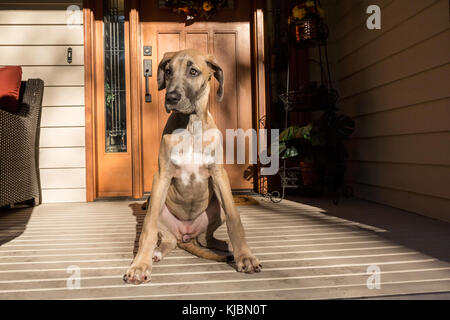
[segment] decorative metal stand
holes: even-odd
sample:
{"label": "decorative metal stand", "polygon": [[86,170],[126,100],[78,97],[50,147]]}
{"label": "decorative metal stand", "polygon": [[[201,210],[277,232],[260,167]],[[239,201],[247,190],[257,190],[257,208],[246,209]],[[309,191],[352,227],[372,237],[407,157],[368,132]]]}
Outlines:
{"label": "decorative metal stand", "polygon": [[[290,55],[292,48],[316,48],[318,52],[317,58],[308,60],[320,66],[320,79],[316,82],[310,82],[294,91],[290,90],[290,67],[288,58],[287,68],[286,91],[278,97],[283,102],[284,120],[284,129],[289,127],[289,112],[308,112],[325,111],[325,115],[336,116],[336,102],[338,98],[338,92],[332,88],[327,46],[328,27],[321,18],[320,0],[311,0],[314,2],[315,10],[308,9],[302,20],[289,18],[291,22],[287,34],[283,28],[282,33],[290,36],[290,40],[282,41],[283,37],[278,37],[278,46],[274,45],[273,52],[277,53],[282,58],[275,61],[275,67],[278,61],[285,61],[284,55],[287,48]],[[341,190],[344,197],[353,195],[353,189],[343,183],[343,173],[345,173],[345,164],[331,159],[316,165],[321,170],[319,171],[299,163],[298,166],[288,167],[288,161],[282,159],[278,175],[281,184],[280,189],[270,192],[268,188],[268,177],[259,176],[259,193],[266,198],[275,203],[281,202],[285,197],[287,190],[297,189],[306,193],[313,193],[332,190],[333,194],[333,203],[338,203]],[[284,20],[279,9],[272,9],[273,16],[280,24]],[[283,66],[278,66],[279,71],[285,70]],[[311,1],[307,7],[311,8]],[[264,118],[260,120],[266,122]]]}
{"label": "decorative metal stand", "polygon": [[[295,36],[288,46],[289,53],[291,45],[302,48],[310,48],[314,47],[318,48],[319,54],[319,61],[315,61],[319,64],[321,73],[321,82],[320,86],[308,86],[296,91],[290,91],[289,85],[290,75],[290,71],[289,60],[287,67],[286,92],[279,96],[284,105],[284,112],[285,116],[284,123],[284,128],[287,128],[289,124],[288,118],[289,112],[293,111],[302,112],[310,112],[328,110],[334,110],[338,95],[337,91],[332,88],[328,57],[327,43],[328,31],[328,27],[319,17],[315,19],[304,19],[300,24],[295,26]],[[301,175],[301,167],[286,167],[286,160],[283,160],[283,164],[278,173],[281,183],[281,192],[277,191],[272,192],[269,196],[272,202],[281,202],[285,197],[286,189],[300,188],[304,187]],[[325,59],[326,67],[325,69],[323,60]],[[314,5],[318,6],[316,0]]]}

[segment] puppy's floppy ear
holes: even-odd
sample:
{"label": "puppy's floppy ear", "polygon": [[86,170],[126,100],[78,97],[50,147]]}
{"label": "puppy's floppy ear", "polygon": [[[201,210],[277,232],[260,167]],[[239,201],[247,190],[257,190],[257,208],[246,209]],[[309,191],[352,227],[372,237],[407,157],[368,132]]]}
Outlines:
{"label": "puppy's floppy ear", "polygon": [[222,68],[216,63],[212,57],[209,57],[206,62],[207,64],[213,71],[214,76],[217,80],[219,82],[219,86],[217,92],[217,98],[219,102],[221,102],[223,98],[224,92],[224,76]]}
{"label": "puppy's floppy ear", "polygon": [[177,52],[168,52],[164,54],[163,58],[159,64],[158,69],[157,79],[158,85],[158,90],[162,90],[165,89],[165,68],[166,66],[170,61],[176,53]]}

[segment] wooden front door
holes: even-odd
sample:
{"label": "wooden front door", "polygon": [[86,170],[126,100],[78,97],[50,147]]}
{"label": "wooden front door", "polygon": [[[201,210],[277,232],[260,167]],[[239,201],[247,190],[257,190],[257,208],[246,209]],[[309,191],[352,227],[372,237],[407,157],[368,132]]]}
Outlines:
{"label": "wooden front door", "polygon": [[[157,71],[158,65],[165,52],[177,51],[190,48],[194,48],[206,54],[212,54],[224,72],[225,83],[224,98],[220,104],[215,99],[217,87],[217,82],[212,80],[209,109],[219,129],[225,138],[225,130],[241,128],[245,131],[252,127],[252,91],[250,25],[251,10],[250,1],[234,1],[234,8],[223,9],[212,21],[195,22],[189,26],[184,25],[183,18],[166,8],[161,8],[157,1],[140,1],[140,27],[142,63],[146,60],[152,60],[152,75],[149,79],[149,89],[152,99],[151,103],[145,101],[145,79],[142,73],[141,98],[142,130],[142,155],[143,189],[145,193],[151,190],[153,176],[158,168],[158,153],[162,132],[169,115],[165,112],[164,103],[164,97],[165,91],[158,92],[157,85]],[[244,172],[248,165],[231,164],[226,166],[233,189],[252,189],[252,182],[244,179]],[[152,56],[144,56],[144,46],[152,46]],[[140,71],[143,72],[143,66]]]}
{"label": "wooden front door", "polygon": [[[153,0],[90,0],[84,0],[85,24],[86,128],[86,180],[88,201],[104,197],[125,196],[142,197],[144,192],[150,192],[153,178],[158,166],[158,154],[162,131],[168,117],[164,107],[164,91],[157,92],[157,67],[165,52],[194,48],[206,54],[212,54],[224,71],[225,85],[224,99],[220,104],[214,99],[217,88],[216,80],[212,79],[209,109],[224,137],[227,129],[250,129],[255,121],[252,115],[260,113],[261,108],[253,105],[254,99],[260,107],[264,101],[256,87],[256,94],[252,93],[252,80],[264,78],[259,66],[252,68],[252,61],[263,61],[262,55],[250,45],[258,38],[258,30],[252,22],[255,17],[252,10],[253,1],[229,1],[231,7],[222,9],[209,21],[196,21],[189,26],[185,26],[184,17],[174,13],[170,9],[161,7],[165,1]],[[225,164],[233,189],[253,189],[253,182],[245,179],[244,172],[250,165]],[[152,62],[152,75],[148,80],[151,103],[145,100],[146,84],[143,65],[146,60]],[[151,55],[144,53],[144,47],[151,47]]]}

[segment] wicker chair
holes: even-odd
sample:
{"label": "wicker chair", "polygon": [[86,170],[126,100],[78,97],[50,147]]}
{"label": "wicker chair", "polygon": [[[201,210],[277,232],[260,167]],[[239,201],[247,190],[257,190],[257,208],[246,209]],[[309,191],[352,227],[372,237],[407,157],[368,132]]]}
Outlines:
{"label": "wicker chair", "polygon": [[41,192],[39,172],[39,139],[40,123],[44,83],[41,79],[30,79],[27,81],[22,81],[21,87],[20,98],[21,103],[16,113],[11,113],[0,109],[0,207],[17,203],[24,202],[32,206],[41,204]]}

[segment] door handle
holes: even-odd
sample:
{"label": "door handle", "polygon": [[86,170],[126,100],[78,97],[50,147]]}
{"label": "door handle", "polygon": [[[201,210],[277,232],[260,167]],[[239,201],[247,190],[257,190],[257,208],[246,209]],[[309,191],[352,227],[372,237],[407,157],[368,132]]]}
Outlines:
{"label": "door handle", "polygon": [[153,76],[152,75],[152,60],[148,59],[145,59],[144,62],[144,67],[145,87],[145,102],[148,103],[152,102],[151,93],[150,95],[149,88],[149,77]]}
{"label": "door handle", "polygon": [[145,102],[147,103],[151,102],[151,95],[149,91],[149,81],[148,79],[150,75],[150,74],[147,69],[144,75],[145,77],[145,86],[146,90],[145,97]]}

